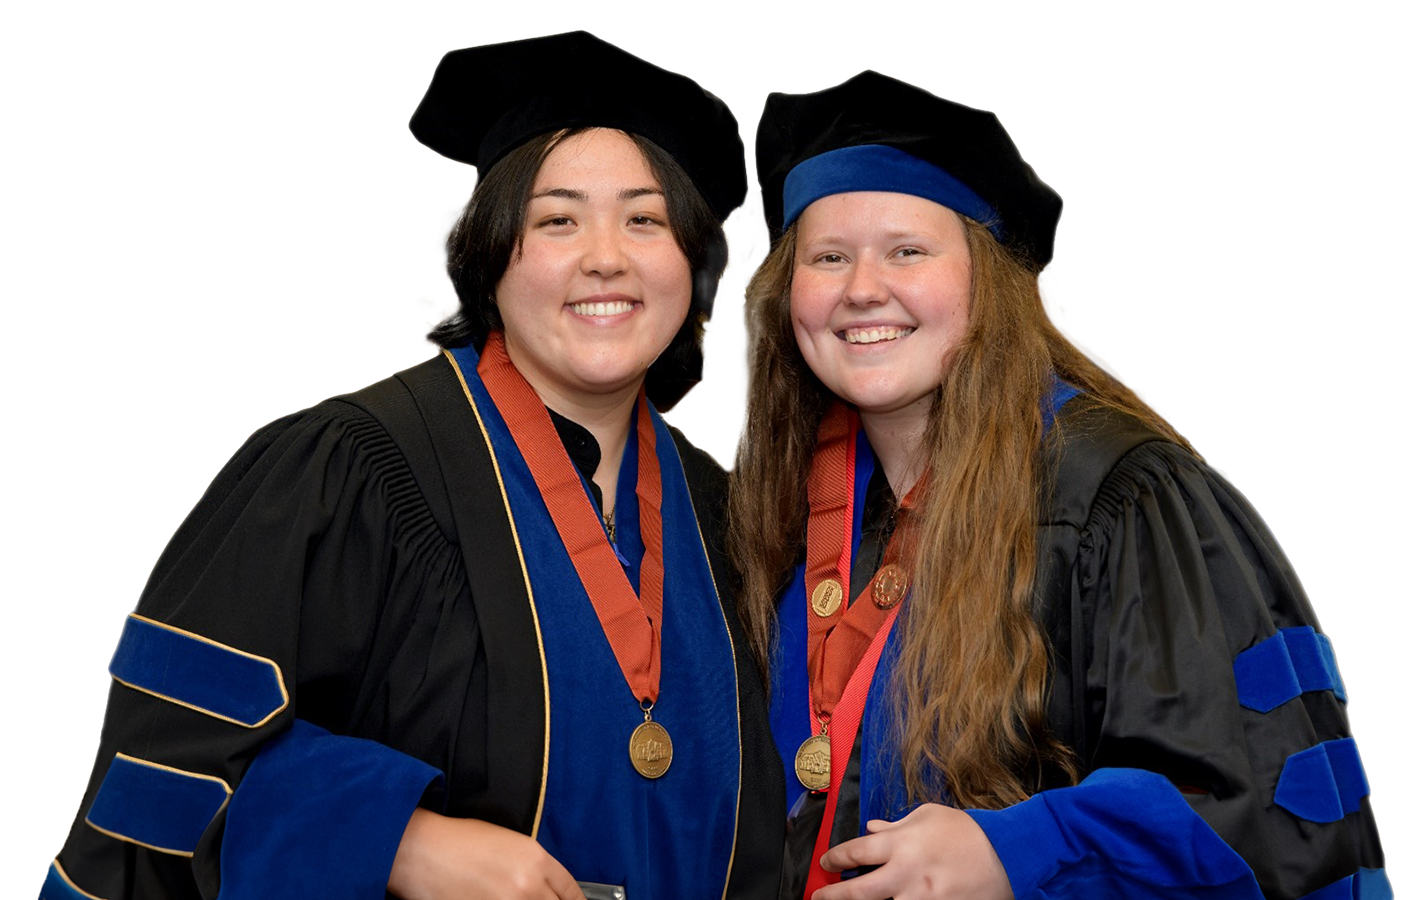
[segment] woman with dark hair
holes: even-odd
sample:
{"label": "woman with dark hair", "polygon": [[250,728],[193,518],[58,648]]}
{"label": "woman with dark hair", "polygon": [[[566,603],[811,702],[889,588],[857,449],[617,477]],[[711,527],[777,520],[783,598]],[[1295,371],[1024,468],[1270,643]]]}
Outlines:
{"label": "woman with dark hair", "polygon": [[772,727],[785,767],[791,815],[780,896],[830,898],[1021,897],[1390,897],[1359,756],[1348,730],[1335,658],[1287,561],[1254,511],[1157,413],[1068,342],[1044,315],[1037,274],[1050,260],[1061,201],[1025,163],[996,118],[870,71],[815,95],[771,95],[759,127],[756,158],[774,247],[747,290],[752,361],[748,420],[731,489],[732,556],[744,579],[743,609],[752,643],[769,671]]}
{"label": "woman with dark hair", "polygon": [[101,748],[81,810],[41,892],[43,897],[405,897],[749,897],[774,895],[783,823],[778,769],[764,719],[764,696],[727,593],[722,549],[725,473],[659,418],[700,378],[700,337],[726,257],[721,223],[745,196],[743,149],[729,108],[690,79],[653,66],[583,32],[448,53],[410,125],[417,138],[439,152],[477,167],[481,180],[447,247],[461,310],[432,333],[444,354],[381,383],[280,420],[257,432],[221,473],[164,553],[119,642]]}

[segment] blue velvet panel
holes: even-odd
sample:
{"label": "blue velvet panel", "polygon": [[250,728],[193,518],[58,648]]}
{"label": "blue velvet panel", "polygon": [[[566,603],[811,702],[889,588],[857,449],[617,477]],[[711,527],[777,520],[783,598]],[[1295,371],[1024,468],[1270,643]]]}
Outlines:
{"label": "blue velvet panel", "polygon": [[248,727],[257,727],[287,706],[287,696],[279,669],[273,661],[240,651],[208,639],[135,616],[128,617],[109,670],[113,678],[132,687],[201,712]]}
{"label": "blue velvet panel", "polygon": [[870,144],[836,149],[807,159],[792,169],[786,177],[783,188],[784,222],[787,227],[813,202],[829,195],[858,191],[878,191],[908,194],[936,202],[987,226],[997,237],[1001,238],[997,212],[971,188],[947,172],[928,162],[890,146]]}
{"label": "blue velvet panel", "polygon": [[1015,897],[1036,899],[1077,897],[1099,900],[1187,900],[1206,897],[1215,900],[1263,900],[1250,866],[1194,812],[1177,788],[1161,775],[1143,770],[1105,768],[1093,772],[1077,786],[1044,791],[1025,801],[1001,810],[966,810],[990,840],[1008,876]]}
{"label": "blue velvet panel", "polygon": [[220,779],[174,769],[119,754],[114,758],[86,817],[90,825],[108,834],[168,853],[191,855],[209,824],[226,803],[232,790]]}
{"label": "blue velvet panel", "polygon": [[56,860],[49,868],[46,879],[39,895],[39,900],[95,900],[94,896],[77,889],[67,878]]}
{"label": "blue velvet panel", "polygon": [[[672,435],[654,411],[655,451],[661,472],[664,579],[660,692],[652,715],[673,737],[673,762],[663,777],[653,780],[639,776],[628,759],[628,737],[644,718],[524,458],[477,372],[478,353],[468,347],[452,350],[493,446],[531,583],[545,653],[550,703],[545,806],[535,837],[578,880],[625,886],[628,897],[720,897],[734,850],[740,768],[736,675],[728,627],[706,556],[689,491]],[[617,507],[617,539],[626,555],[641,555],[628,541],[639,515],[628,459],[637,455],[640,437],[633,427],[624,452]]]}
{"label": "blue velvet panel", "polygon": [[1282,629],[1267,639],[1240,653],[1233,664],[1240,705],[1259,712],[1268,712],[1305,692],[1330,690],[1344,703],[1346,696],[1330,640],[1309,626]]}
{"label": "blue velvet panel", "polygon": [[222,841],[222,900],[270,900],[274,897],[339,898],[346,900],[384,900],[392,864],[410,818],[430,784],[442,782],[442,772],[420,760],[374,741],[335,734],[298,718],[290,729],[268,742],[254,760],[232,800]]}
{"label": "blue velvet panel", "polygon": [[1299,900],[1393,900],[1394,895],[1384,870],[1380,869],[1359,869],[1356,873],[1299,898]]}
{"label": "blue velvet panel", "polygon": [[1336,821],[1359,809],[1361,798],[1369,794],[1369,788],[1354,739],[1349,737],[1322,743],[1290,755],[1284,764],[1274,796],[1275,803],[1302,819],[1323,823]]}

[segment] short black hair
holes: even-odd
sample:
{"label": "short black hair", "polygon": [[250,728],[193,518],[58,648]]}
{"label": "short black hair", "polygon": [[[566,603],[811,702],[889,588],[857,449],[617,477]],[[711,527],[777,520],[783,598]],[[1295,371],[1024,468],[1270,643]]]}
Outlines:
{"label": "short black hair", "polygon": [[[491,330],[503,328],[495,299],[495,289],[516,253],[520,251],[526,211],[538,171],[552,150],[568,137],[587,129],[562,129],[530,139],[495,163],[478,183],[467,206],[449,234],[446,245],[448,273],[460,302],[459,310],[438,324],[427,337],[446,350],[472,343],[480,348]],[[628,133],[656,178],[665,198],[670,228],[692,272],[692,298],[687,318],[666,350],[649,368],[645,385],[649,399],[661,411],[669,410],[700,379],[702,362],[701,340],[720,279],[728,260],[728,247],[721,223],[684,170],[666,151],[644,136]]]}

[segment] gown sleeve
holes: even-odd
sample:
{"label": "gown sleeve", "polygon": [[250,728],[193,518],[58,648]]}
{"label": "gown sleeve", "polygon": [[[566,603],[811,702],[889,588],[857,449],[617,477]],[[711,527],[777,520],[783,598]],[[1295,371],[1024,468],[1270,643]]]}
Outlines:
{"label": "gown sleeve", "polygon": [[318,897],[383,898],[391,862],[409,816],[441,777],[438,768],[378,742],[341,735],[371,697],[369,663],[391,636],[409,629],[420,597],[468,590],[456,550],[441,537],[396,446],[373,419],[349,404],[333,401],[269,425],[254,435],[224,468],[164,552],[123,632],[110,669],[113,681],[95,766],[78,815],[40,893],[42,898],[216,897]]}
{"label": "gown sleeve", "polygon": [[1075,629],[1076,705],[1086,737],[1077,749],[1090,776],[1077,786],[1046,791],[1008,810],[971,812],[998,850],[1018,897],[1065,897],[1084,889],[1094,897],[1150,897],[1390,898],[1365,775],[1345,714],[1345,693],[1332,648],[1280,548],[1251,507],[1227,482],[1179,446],[1159,441],[1141,445],[1121,459],[1100,489],[1086,525],[1069,590]]}

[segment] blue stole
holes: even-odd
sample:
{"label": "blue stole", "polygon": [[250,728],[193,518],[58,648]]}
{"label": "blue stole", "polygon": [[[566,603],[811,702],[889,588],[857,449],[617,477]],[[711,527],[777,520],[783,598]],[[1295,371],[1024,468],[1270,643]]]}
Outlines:
{"label": "blue stole", "polygon": [[[777,626],[771,651],[770,713],[772,732],[785,769],[787,810],[793,810],[804,789],[794,771],[794,756],[799,745],[811,735],[808,692],[807,659],[808,612],[805,597],[805,565],[801,561],[778,605]],[[897,820],[909,811],[891,720],[892,704],[889,689],[894,664],[900,649],[901,615],[890,633],[870,684],[861,725],[859,831],[865,834],[867,821],[874,818]],[[858,555],[868,483],[878,464],[863,430],[856,437],[852,547],[854,562]],[[1042,402],[1043,426],[1049,430],[1060,408],[1080,391],[1056,378]]]}
{"label": "blue stole", "polygon": [[[653,713],[674,741],[672,765],[660,780],[645,779],[633,769],[628,756],[628,738],[643,718],[526,464],[477,373],[478,353],[468,346],[452,351],[493,447],[531,585],[547,666],[550,726],[544,811],[535,837],[577,880],[626,886],[628,897],[719,897],[723,893],[734,848],[740,778],[738,687],[728,626],[714,584],[679,455],[665,423],[652,409],[661,475],[665,583],[660,697]],[[631,573],[639,570],[641,544],[635,495],[637,436],[632,428],[621,466],[616,507],[617,547]]]}

